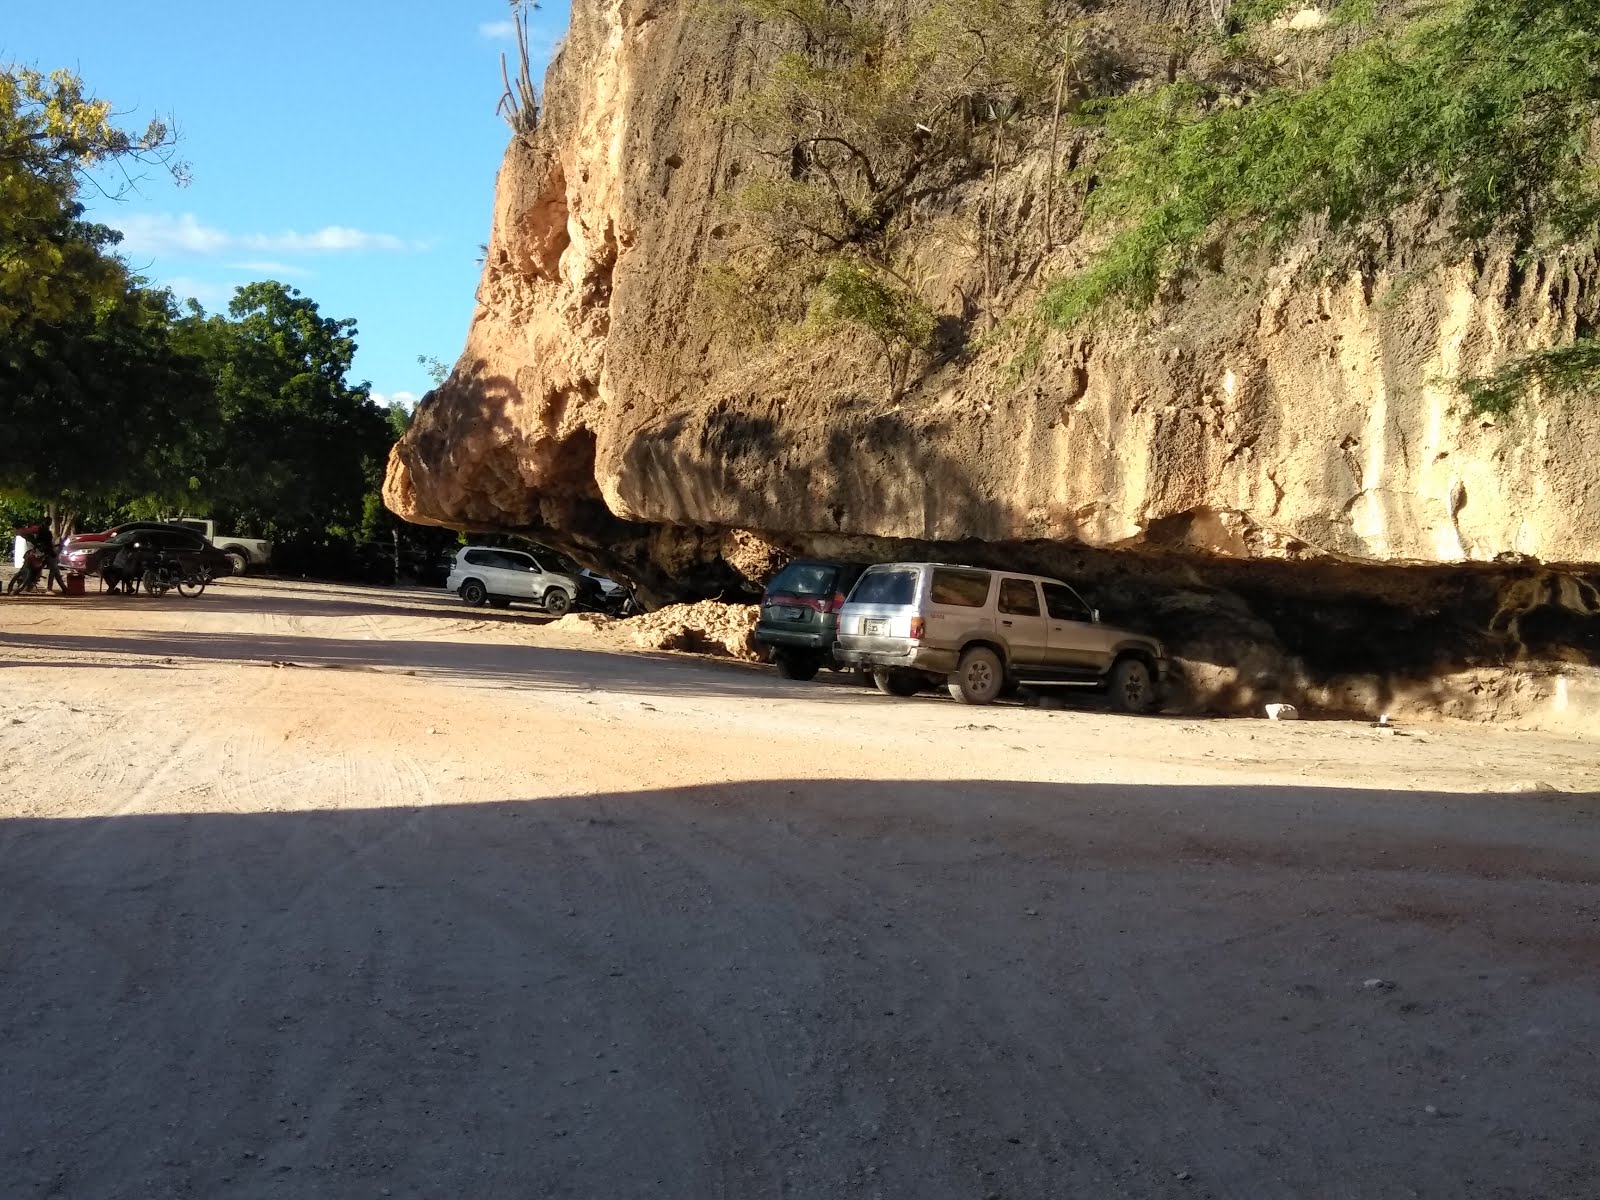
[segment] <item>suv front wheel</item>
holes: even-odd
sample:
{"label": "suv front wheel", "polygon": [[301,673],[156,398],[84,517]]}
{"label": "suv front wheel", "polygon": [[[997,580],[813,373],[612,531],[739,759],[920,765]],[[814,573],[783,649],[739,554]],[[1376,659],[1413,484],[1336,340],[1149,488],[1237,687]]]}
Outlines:
{"label": "suv front wheel", "polygon": [[1128,657],[1119,660],[1112,669],[1109,682],[1109,698],[1111,707],[1118,712],[1137,714],[1148,713],[1156,706],[1157,698],[1155,679],[1148,665],[1140,659]]}
{"label": "suv front wheel", "polygon": [[552,587],[546,593],[543,600],[543,607],[546,613],[558,618],[564,615],[571,609],[571,599],[565,590],[559,587]]}
{"label": "suv front wheel", "polygon": [[994,702],[999,696],[1005,684],[1005,672],[999,657],[993,650],[983,646],[974,646],[963,653],[955,673],[950,676],[947,685],[953,698],[967,704],[984,705]]}

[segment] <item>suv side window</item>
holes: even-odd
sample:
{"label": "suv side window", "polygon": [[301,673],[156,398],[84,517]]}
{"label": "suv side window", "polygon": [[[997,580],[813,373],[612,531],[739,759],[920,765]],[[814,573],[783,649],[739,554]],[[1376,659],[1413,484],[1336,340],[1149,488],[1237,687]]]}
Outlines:
{"label": "suv side window", "polygon": [[1036,583],[1030,580],[1011,578],[1004,578],[1001,584],[998,605],[999,612],[1010,615],[1039,616],[1041,612]]}
{"label": "suv side window", "polygon": [[990,588],[991,575],[987,572],[934,569],[930,597],[932,603],[940,605],[979,608],[986,604]]}
{"label": "suv side window", "polygon": [[1042,586],[1050,619],[1088,623],[1092,621],[1092,612],[1088,605],[1070,588],[1060,584],[1044,583]]}
{"label": "suv side window", "polygon": [[465,555],[465,561],[471,565],[483,567],[491,567],[496,565],[494,552],[485,550],[468,550]]}

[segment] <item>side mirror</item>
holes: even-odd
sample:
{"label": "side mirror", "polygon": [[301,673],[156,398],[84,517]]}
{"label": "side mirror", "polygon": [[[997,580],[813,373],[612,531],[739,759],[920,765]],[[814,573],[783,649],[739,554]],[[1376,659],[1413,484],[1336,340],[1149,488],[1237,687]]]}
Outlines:
{"label": "side mirror", "polygon": [[1091,619],[1092,623],[1099,623],[1101,620],[1101,615],[1099,610],[1096,608],[1091,610]]}

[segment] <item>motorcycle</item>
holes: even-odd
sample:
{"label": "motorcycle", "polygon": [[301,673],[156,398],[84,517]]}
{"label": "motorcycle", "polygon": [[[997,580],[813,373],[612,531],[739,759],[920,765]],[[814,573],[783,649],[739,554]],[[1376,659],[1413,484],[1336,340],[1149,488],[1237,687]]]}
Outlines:
{"label": "motorcycle", "polygon": [[7,594],[15,595],[32,590],[43,576],[45,565],[44,556],[37,549],[31,548],[25,552],[23,565],[13,576],[7,585]]}

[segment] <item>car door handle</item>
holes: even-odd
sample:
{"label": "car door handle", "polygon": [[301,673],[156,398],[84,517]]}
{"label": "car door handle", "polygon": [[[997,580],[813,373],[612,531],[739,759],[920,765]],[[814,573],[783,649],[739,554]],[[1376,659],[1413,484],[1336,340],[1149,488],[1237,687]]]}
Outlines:
{"label": "car door handle", "polygon": [[1015,623],[1011,620],[1002,620],[1002,625],[1007,626],[1011,626]]}

